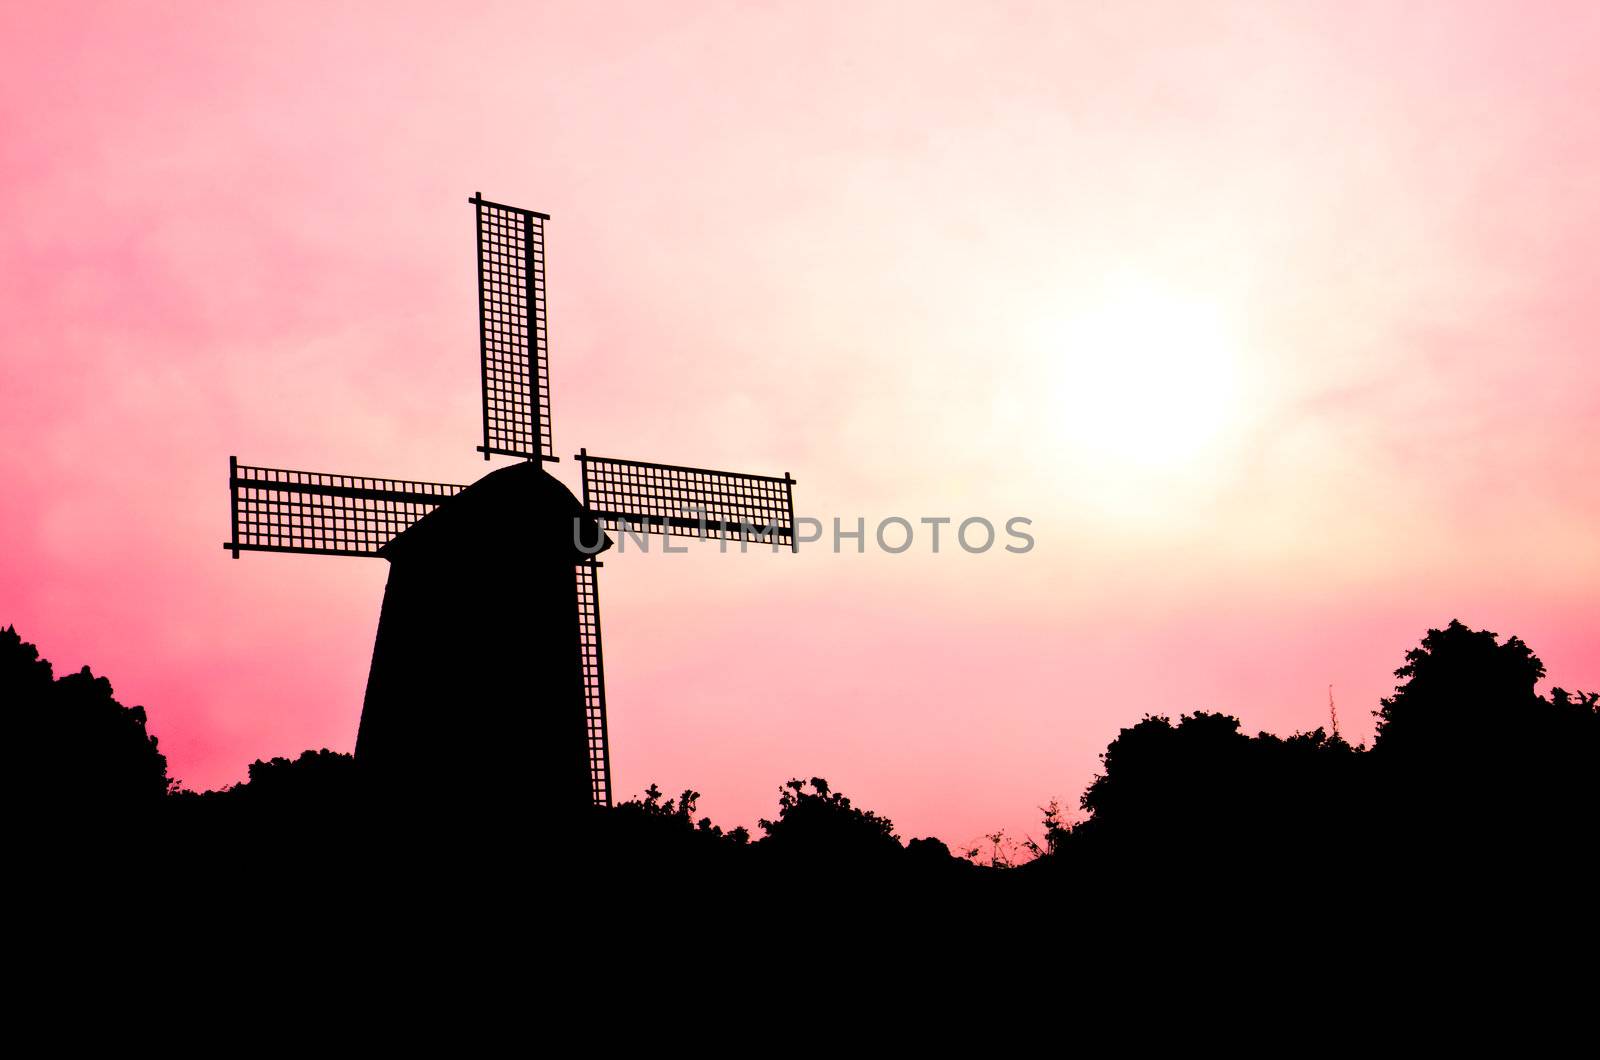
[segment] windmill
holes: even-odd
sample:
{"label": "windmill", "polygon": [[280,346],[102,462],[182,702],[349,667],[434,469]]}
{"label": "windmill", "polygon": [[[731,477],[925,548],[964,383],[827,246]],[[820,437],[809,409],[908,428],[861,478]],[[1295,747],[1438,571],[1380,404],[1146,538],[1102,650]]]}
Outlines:
{"label": "windmill", "polygon": [[604,530],[735,540],[796,548],[792,479],[594,456],[580,448],[581,501],[542,467],[558,460],[553,449],[545,264],[545,214],[486,200],[475,193],[482,407],[482,455],[516,459],[467,486],[242,465],[230,456],[231,538],[224,546],[236,559],[245,551],[384,558],[391,563],[357,739],[356,760],[375,778],[436,777],[439,762],[471,757],[460,782],[477,784],[484,775],[525,790],[531,776],[558,805],[611,805],[612,793],[598,585],[599,553],[611,543]]}

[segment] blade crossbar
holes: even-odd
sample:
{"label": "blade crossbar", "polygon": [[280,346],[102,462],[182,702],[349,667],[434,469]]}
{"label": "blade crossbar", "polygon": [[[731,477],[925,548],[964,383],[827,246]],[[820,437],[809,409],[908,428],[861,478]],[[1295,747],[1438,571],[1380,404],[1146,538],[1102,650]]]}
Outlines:
{"label": "blade crossbar", "polygon": [[544,226],[546,214],[491,202],[476,194],[468,201],[475,205],[480,313],[480,337],[484,443],[478,447],[487,460],[492,454],[555,461],[552,442]]}
{"label": "blade crossbar", "polygon": [[608,807],[612,804],[604,679],[597,580],[599,562],[589,561],[576,564],[577,600],[580,655],[586,719],[586,737],[594,805]]}
{"label": "blade crossbar", "polygon": [[575,456],[582,468],[582,504],[608,530],[626,526],[680,536],[742,540],[758,539],[785,542],[796,550],[792,476],[753,475],[693,467],[595,457],[582,450]]}
{"label": "blade crossbar", "polygon": [[709,539],[723,537],[733,540],[744,538],[766,540],[768,535],[774,536],[781,542],[792,542],[793,529],[765,524],[730,522],[708,518],[690,517],[668,517],[625,512],[591,511],[590,515],[606,530],[618,530],[626,526],[637,530],[662,532],[676,536],[701,537]]}
{"label": "blade crossbar", "polygon": [[382,547],[465,487],[461,485],[320,473],[241,465],[231,457],[229,482],[231,502],[232,539],[223,545],[237,558],[242,551],[284,552],[322,555],[377,556]]}

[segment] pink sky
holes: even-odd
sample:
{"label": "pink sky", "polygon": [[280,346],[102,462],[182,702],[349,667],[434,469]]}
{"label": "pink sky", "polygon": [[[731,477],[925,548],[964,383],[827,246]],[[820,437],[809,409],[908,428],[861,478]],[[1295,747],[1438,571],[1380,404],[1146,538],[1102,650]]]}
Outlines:
{"label": "pink sky", "polygon": [[800,510],[818,517],[1029,516],[1038,546],[1029,554],[715,555],[615,557],[604,571],[605,633],[617,790],[695,787],[718,822],[754,824],[788,775],[821,775],[910,834],[961,842],[998,827],[1026,831],[1050,796],[1075,803],[1108,740],[1145,713],[1221,709],[1280,733],[1323,725],[1330,682],[1348,735],[1361,737],[1406,648],[1451,617],[1527,639],[1564,686],[1600,688],[1600,405],[1598,11],[1588,4],[1000,5],[521,5],[468,7],[9,5],[0,15],[0,185],[5,189],[0,556],[0,615],[65,671],[87,663],[148,712],[177,777],[200,789],[236,781],[253,758],[352,746],[387,565],[376,561],[227,554],[226,461],[459,482],[481,476],[471,192],[548,212],[556,449],[797,476]]}

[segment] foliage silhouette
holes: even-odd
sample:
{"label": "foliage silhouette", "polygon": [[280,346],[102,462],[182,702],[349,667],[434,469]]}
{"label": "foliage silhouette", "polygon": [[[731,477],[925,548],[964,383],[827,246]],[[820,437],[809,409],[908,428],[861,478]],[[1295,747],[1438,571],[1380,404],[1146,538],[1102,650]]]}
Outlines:
{"label": "foliage silhouette", "polygon": [[183,792],[171,780],[142,708],[118,705],[107,681],[84,670],[61,679],[13,629],[0,630],[0,697],[21,749],[8,776],[15,804],[31,805],[36,823],[165,807],[145,856],[224,872],[258,890],[297,891],[311,877],[397,902],[465,892],[513,901],[532,864],[543,882],[575,876],[673,896],[662,908],[685,909],[701,895],[769,894],[797,879],[826,878],[835,897],[876,880],[918,884],[905,895],[1026,896],[1028,888],[1071,889],[1126,903],[1137,891],[1130,883],[1226,883],[1233,894],[1254,893],[1291,873],[1369,878],[1376,873],[1483,879],[1516,871],[1537,879],[1584,854],[1600,812],[1600,694],[1536,691],[1545,667],[1523,642],[1452,622],[1407,652],[1395,692],[1380,703],[1378,736],[1371,750],[1319,729],[1287,736],[1244,733],[1237,718],[1213,711],[1147,716],[1117,733],[1079,803],[1087,818],[1069,825],[1058,802],[1044,806],[1042,840],[989,836],[989,866],[954,856],[938,838],[899,839],[891,819],[858,806],[822,778],[790,779],[780,790],[776,816],[761,820],[759,840],[742,827],[725,830],[698,814],[699,793],[689,788],[670,799],[653,783],[640,797],[579,819],[526,820],[493,803],[497,789],[486,789],[477,805],[460,797],[461,781],[440,772],[411,786],[449,786],[448,810],[431,817],[373,796],[350,755],[323,750],[251,763],[246,781],[212,793]]}
{"label": "foliage silhouette", "polygon": [[620,803],[615,809],[615,815],[624,819],[635,817],[647,821],[662,821],[668,829],[681,833],[699,832],[714,840],[726,840],[736,846],[741,846],[749,842],[749,831],[741,825],[726,833],[707,818],[702,818],[696,823],[693,816],[701,793],[685,789],[677,801],[669,798],[662,801],[662,793],[657,785],[652,783],[641,798]]}
{"label": "foliage silhouette", "polygon": [[694,819],[700,793],[685,789],[677,799],[665,798],[658,786],[652,783],[640,798],[619,803],[611,811],[597,811],[584,829],[588,838],[587,858],[612,865],[653,866],[653,872],[669,868],[680,872],[692,867],[727,870],[737,855],[749,842],[749,831],[741,826],[725,832],[706,818]]}
{"label": "foliage silhouette", "polygon": [[979,869],[971,861],[953,856],[947,845],[935,838],[915,838],[903,845],[890,818],[856,806],[851,799],[820,776],[808,779],[790,778],[778,792],[778,815],[758,822],[764,837],[751,845],[750,870],[774,882],[798,878],[828,882],[828,888],[809,892],[814,907],[839,909],[863,888],[876,884],[911,885],[914,891],[899,891],[903,899],[931,888],[942,891],[953,885],[971,884]]}
{"label": "foliage silhouette", "polygon": [[1534,687],[1545,674],[1545,667],[1524,642],[1514,636],[1500,644],[1494,632],[1471,630],[1455,619],[1443,630],[1429,630],[1420,646],[1407,652],[1405,665],[1394,672],[1406,682],[1380,702],[1375,752],[1434,759],[1497,747],[1509,730],[1520,732],[1531,723],[1537,726],[1543,711]]}
{"label": "foliage silhouette", "polygon": [[1172,721],[1164,716],[1149,716],[1118,734],[1102,757],[1103,769],[1079,800],[1089,819],[1069,830],[1057,830],[1053,850],[1040,859],[1044,864],[1067,862],[1110,879],[1181,879],[1216,883],[1273,872],[1346,864],[1362,816],[1357,809],[1361,751],[1319,729],[1285,738],[1263,732],[1252,738],[1239,731],[1239,719],[1218,713],[1198,712]]}
{"label": "foliage silhouette", "polygon": [[856,808],[848,797],[831,789],[826,779],[815,777],[808,782],[796,778],[788,781],[779,793],[779,809],[776,819],[760,819],[759,824],[765,835],[761,845],[764,852],[776,856],[792,858],[825,858],[833,860],[866,861],[894,856],[902,851],[899,837],[894,834],[892,821],[869,811]]}
{"label": "foliage silhouette", "polygon": [[324,748],[316,751],[306,750],[293,760],[282,757],[256,761],[247,766],[247,781],[221,789],[198,794],[181,788],[173,793],[178,798],[245,809],[266,810],[283,813],[324,813],[337,808],[348,808],[358,801],[360,789],[360,779],[353,756]]}
{"label": "foliage silhouette", "polygon": [[1371,796],[1385,811],[1374,818],[1391,855],[1413,861],[1473,860],[1487,841],[1500,850],[1507,864],[1514,857],[1558,861],[1578,849],[1573,838],[1592,827],[1600,810],[1600,697],[1554,688],[1548,698],[1536,694],[1536,683],[1546,675],[1542,661],[1516,636],[1500,642],[1497,635],[1452,621],[1446,628],[1430,630],[1395,673],[1403,682],[1375,713],[1379,728],[1373,749]]}
{"label": "foliage silhouette", "polygon": [[1566,860],[1577,848],[1574,837],[1593,827],[1600,813],[1596,779],[1600,774],[1600,696],[1554,689],[1548,700],[1535,692],[1545,668],[1525,643],[1451,622],[1444,630],[1430,630],[1395,673],[1402,683],[1380,704],[1378,736],[1371,751],[1320,729],[1283,738],[1265,732],[1248,738],[1233,717],[1203,711],[1173,720],[1155,714],[1120,732],[1102,757],[1103,768],[1080,799],[1089,816],[1039,860],[1059,871],[1063,864],[1124,877],[1158,869],[1192,878],[1240,880],[1286,871],[1348,875],[1397,869],[1434,873],[1463,869],[1496,874],[1538,865],[1527,859]]}
{"label": "foliage silhouette", "polygon": [[142,706],[126,707],[116,701],[108,679],[94,676],[88,667],[55,680],[50,662],[41,659],[35,645],[23,641],[13,626],[0,630],[0,699],[14,746],[20,749],[6,772],[12,804],[48,804],[55,813],[78,815],[116,815],[155,808],[174,785],[167,775],[167,759],[158,749],[158,739],[147,732],[147,715]]}

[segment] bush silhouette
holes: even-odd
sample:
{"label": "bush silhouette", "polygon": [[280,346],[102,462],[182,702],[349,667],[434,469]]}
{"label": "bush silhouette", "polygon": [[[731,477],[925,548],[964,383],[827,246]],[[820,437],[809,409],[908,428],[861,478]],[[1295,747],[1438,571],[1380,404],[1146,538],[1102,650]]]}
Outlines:
{"label": "bush silhouette", "polygon": [[205,793],[198,798],[269,812],[324,812],[352,805],[358,797],[359,779],[353,755],[324,749],[305,750],[295,759],[280,757],[252,762],[247,768],[247,781],[217,791]]}
{"label": "bush silhouette", "polygon": [[1103,768],[1079,801],[1093,816],[1053,844],[1057,854],[1142,865],[1157,861],[1180,864],[1254,863],[1267,856],[1295,860],[1332,856],[1352,828],[1358,779],[1358,751],[1320,729],[1283,739],[1265,732],[1250,738],[1240,731],[1239,719],[1219,713],[1198,712],[1173,722],[1165,716],[1149,716],[1118,734],[1102,757]]}
{"label": "bush silhouette", "polygon": [[758,821],[765,835],[758,845],[764,854],[789,859],[812,859],[822,861],[864,861],[883,860],[904,853],[889,819],[854,806],[849,798],[831,788],[824,778],[813,778],[808,782],[796,778],[788,781],[780,791],[778,817]]}
{"label": "bush silhouette", "polygon": [[597,813],[587,826],[600,836],[599,855],[609,858],[628,857],[681,867],[701,860],[723,864],[749,841],[749,831],[741,826],[726,832],[707,818],[694,819],[700,793],[685,789],[677,799],[665,798],[657,785],[651,784],[641,798],[622,802],[609,811]]}

